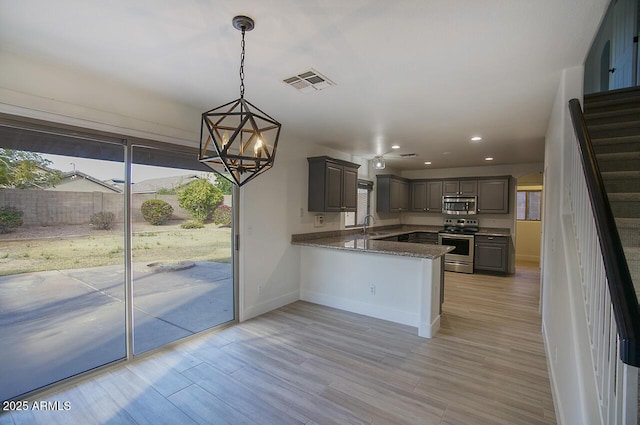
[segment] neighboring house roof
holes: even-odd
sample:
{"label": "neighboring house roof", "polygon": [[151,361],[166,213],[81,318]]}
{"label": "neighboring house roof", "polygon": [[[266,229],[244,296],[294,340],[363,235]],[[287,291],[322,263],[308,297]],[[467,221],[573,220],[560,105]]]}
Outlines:
{"label": "neighboring house roof", "polygon": [[49,190],[67,190],[67,188],[61,189],[61,186],[65,186],[70,185],[79,186],[76,182],[80,181],[80,179],[85,183],[90,182],[90,186],[85,186],[82,188],[74,187],[74,191],[92,191],[88,189],[92,186],[97,186],[95,191],[105,191],[105,189],[118,193],[123,193],[120,188],[111,185],[80,171],[74,171],[62,173],[62,179],[55,187],[47,188]]}
{"label": "neighboring house roof", "polygon": [[197,174],[186,174],[188,175],[166,177],[150,179],[141,181],[133,185],[133,193],[154,193],[161,189],[173,189],[181,187],[191,182],[200,178]]}

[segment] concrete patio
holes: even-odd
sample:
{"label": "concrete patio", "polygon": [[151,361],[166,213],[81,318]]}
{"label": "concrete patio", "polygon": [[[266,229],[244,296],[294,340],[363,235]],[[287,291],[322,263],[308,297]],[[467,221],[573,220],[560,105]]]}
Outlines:
{"label": "concrete patio", "polygon": [[[4,366],[0,378],[0,400],[5,400],[65,378],[125,357],[124,268],[120,265],[91,268],[18,274],[0,277],[0,363]],[[194,267],[185,270],[162,273],[148,272],[144,264],[134,264],[134,352],[138,354],[201,331],[232,320],[234,316],[232,269],[231,263],[196,262]]]}

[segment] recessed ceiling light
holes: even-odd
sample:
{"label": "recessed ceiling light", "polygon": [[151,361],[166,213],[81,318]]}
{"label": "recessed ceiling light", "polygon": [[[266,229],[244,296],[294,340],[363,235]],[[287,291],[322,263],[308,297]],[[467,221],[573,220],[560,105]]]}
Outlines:
{"label": "recessed ceiling light", "polygon": [[479,136],[475,136],[471,138],[471,141],[481,141],[482,139],[483,138]]}
{"label": "recessed ceiling light", "polygon": [[400,149],[400,146],[396,144],[397,145],[392,145],[391,148],[394,149]]}
{"label": "recessed ceiling light", "polygon": [[492,157],[486,157],[485,160],[487,161],[491,161],[495,159]]}
{"label": "recessed ceiling light", "polygon": [[433,163],[430,161],[428,161],[423,163],[426,165],[430,165]]}

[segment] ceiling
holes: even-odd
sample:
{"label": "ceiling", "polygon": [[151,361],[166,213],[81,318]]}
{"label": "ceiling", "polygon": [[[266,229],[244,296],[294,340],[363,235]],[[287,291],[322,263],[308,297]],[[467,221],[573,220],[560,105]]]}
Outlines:
{"label": "ceiling", "polygon": [[[233,15],[244,14],[253,17],[257,27],[246,35],[245,98],[284,124],[281,138],[312,142],[366,158],[392,151],[391,145],[398,144],[401,148],[388,155],[387,163],[400,170],[543,162],[545,134],[562,69],[583,63],[608,0],[251,0],[108,0],[101,1],[55,0],[0,0],[0,48],[80,69],[164,95],[204,111],[239,97],[240,33],[231,26]],[[310,93],[300,93],[281,80],[313,68],[335,82],[335,86]],[[392,160],[394,153],[417,153],[413,159]],[[478,143],[469,141],[476,134],[484,139]]]}

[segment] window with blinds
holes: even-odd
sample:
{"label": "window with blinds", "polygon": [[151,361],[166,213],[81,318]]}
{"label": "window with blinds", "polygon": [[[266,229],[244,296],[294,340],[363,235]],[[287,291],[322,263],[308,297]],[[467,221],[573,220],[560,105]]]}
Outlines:
{"label": "window with blinds", "polygon": [[366,215],[370,214],[370,194],[373,188],[373,182],[363,180],[359,180],[358,183],[357,206],[357,212],[345,212],[345,227],[355,227],[364,225],[364,219]]}
{"label": "window with blinds", "polygon": [[517,220],[537,221],[541,220],[541,191],[517,191]]}

